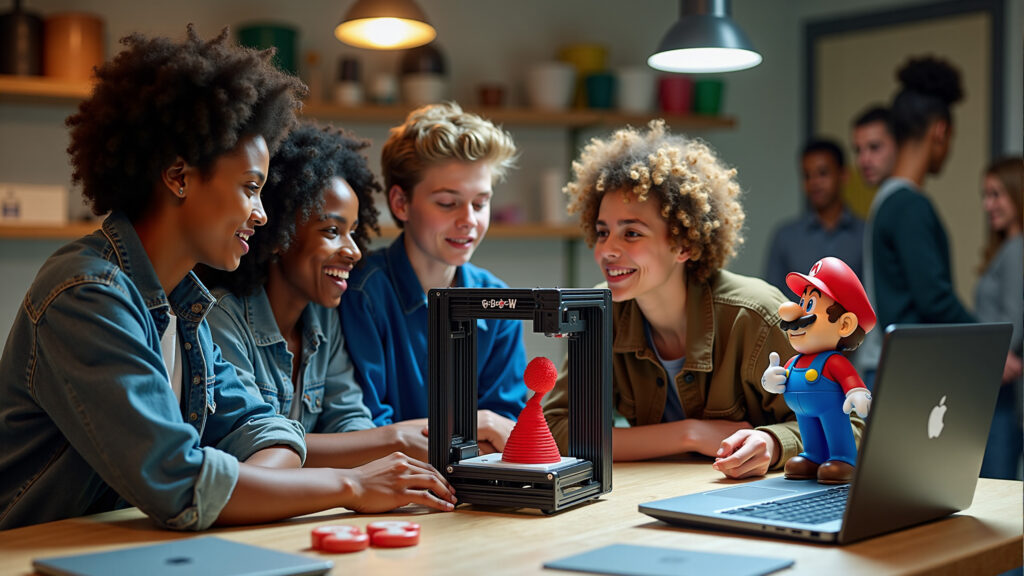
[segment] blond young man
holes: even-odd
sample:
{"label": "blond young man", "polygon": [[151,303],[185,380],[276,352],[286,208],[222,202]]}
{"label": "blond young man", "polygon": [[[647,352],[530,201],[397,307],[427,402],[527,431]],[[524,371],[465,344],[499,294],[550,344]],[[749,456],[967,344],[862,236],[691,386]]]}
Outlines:
{"label": "blond young man", "polygon": [[[382,151],[382,170],[389,209],[402,233],[389,247],[370,254],[350,275],[348,292],[339,307],[347,346],[373,420],[379,426],[405,421],[426,419],[428,408],[428,316],[426,291],[436,287],[508,287],[488,271],[470,264],[471,257],[488,230],[493,187],[513,164],[517,151],[510,135],[479,116],[463,112],[456,103],[444,103],[413,110],[402,125],[394,128]],[[481,320],[478,332],[478,440],[483,450],[501,450],[526,399],[522,376],[526,360],[519,320]]]}

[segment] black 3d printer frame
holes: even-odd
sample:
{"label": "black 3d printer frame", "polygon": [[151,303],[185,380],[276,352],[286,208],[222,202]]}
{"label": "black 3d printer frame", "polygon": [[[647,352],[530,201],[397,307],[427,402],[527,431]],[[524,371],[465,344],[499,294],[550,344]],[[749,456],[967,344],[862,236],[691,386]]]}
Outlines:
{"label": "black 3d printer frame", "polygon": [[[612,490],[612,450],[611,295],[606,289],[563,289],[447,288],[428,291],[429,327],[429,462],[453,484],[460,503],[539,509],[547,515],[588,501]],[[569,377],[569,429],[567,453],[562,455],[580,460],[545,470],[511,469],[460,465],[460,461],[478,456],[477,433],[478,383],[476,322],[484,318],[532,320],[534,332],[567,337]]]}

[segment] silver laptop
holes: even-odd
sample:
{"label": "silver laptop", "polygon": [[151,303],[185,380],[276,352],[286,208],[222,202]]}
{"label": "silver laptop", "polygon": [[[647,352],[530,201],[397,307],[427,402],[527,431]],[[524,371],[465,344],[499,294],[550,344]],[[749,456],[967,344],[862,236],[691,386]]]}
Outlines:
{"label": "silver laptop", "polygon": [[42,574],[57,576],[102,576],[125,575],[167,576],[196,576],[202,574],[216,574],[220,576],[311,576],[328,574],[334,563],[325,559],[277,551],[210,536],[177,540],[146,546],[118,549],[112,551],[37,559],[33,560],[33,569]]}
{"label": "silver laptop", "polygon": [[891,325],[886,331],[873,393],[874,397],[858,456],[858,463],[852,483],[839,487],[777,477],[639,505],[640,512],[673,524],[723,529],[822,542],[848,543],[940,518],[970,506],[977,483],[1012,329],[1009,323],[945,325]]}

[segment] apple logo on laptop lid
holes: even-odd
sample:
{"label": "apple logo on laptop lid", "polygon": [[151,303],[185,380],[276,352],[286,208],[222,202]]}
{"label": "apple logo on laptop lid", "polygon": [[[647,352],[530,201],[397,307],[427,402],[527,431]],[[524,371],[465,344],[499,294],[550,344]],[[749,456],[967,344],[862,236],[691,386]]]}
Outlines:
{"label": "apple logo on laptop lid", "polygon": [[938,404],[931,411],[928,421],[928,438],[938,438],[940,435],[944,427],[944,418],[947,408],[945,404],[946,396],[942,396]]}

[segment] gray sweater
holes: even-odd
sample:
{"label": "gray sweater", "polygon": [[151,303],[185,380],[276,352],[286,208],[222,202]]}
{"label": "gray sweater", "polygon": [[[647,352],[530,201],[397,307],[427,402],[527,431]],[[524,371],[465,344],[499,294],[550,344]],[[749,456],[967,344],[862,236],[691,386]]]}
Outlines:
{"label": "gray sweater", "polygon": [[1017,235],[1003,243],[990,263],[979,279],[975,292],[975,313],[979,321],[991,322],[996,321],[1008,321],[1013,323],[1013,335],[1011,341],[1011,347],[1018,355],[1022,355],[1022,337],[1024,337],[1024,235]]}

